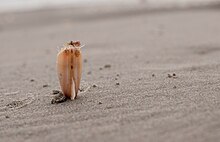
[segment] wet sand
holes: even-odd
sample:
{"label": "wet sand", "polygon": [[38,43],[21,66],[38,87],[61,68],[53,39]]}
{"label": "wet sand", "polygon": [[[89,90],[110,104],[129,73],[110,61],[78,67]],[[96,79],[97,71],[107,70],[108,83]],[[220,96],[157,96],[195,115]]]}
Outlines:
{"label": "wet sand", "polygon": [[[220,138],[220,71],[220,11],[216,8],[200,9],[153,11],[135,9],[131,11],[100,8],[101,9],[71,9],[48,10],[14,14],[0,14],[0,20],[0,111],[0,141],[12,142],[17,141],[52,141],[56,142],[65,141],[97,142],[110,141],[140,141],[182,142],[186,141],[193,142],[217,142]],[[77,39],[86,45],[82,50],[84,59],[83,68],[82,88],[86,91],[80,94],[77,100],[58,104],[51,104],[52,90],[59,89],[58,79],[56,73],[56,54],[63,43]]]}

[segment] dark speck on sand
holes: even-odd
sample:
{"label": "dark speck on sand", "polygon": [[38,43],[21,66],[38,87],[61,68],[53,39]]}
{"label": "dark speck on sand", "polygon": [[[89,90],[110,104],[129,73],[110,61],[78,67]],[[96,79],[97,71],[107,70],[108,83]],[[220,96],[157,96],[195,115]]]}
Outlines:
{"label": "dark speck on sand", "polygon": [[109,64],[107,64],[103,67],[106,68],[111,68],[111,65]]}
{"label": "dark speck on sand", "polygon": [[89,75],[91,75],[93,73],[90,71],[86,73]]}
{"label": "dark speck on sand", "polygon": [[102,102],[98,102],[98,104],[102,104]]}
{"label": "dark speck on sand", "polygon": [[58,90],[52,90],[52,94],[59,94],[61,92]]}
{"label": "dark speck on sand", "polygon": [[117,86],[121,84],[117,82],[116,84]]}
{"label": "dark speck on sand", "polygon": [[50,85],[47,84],[43,85],[43,88],[50,87],[48,86]]}

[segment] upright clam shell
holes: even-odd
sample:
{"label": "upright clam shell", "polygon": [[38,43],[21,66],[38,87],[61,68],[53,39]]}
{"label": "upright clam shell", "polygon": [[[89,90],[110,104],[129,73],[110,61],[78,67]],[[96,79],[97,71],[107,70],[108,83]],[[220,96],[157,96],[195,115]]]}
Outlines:
{"label": "upright clam shell", "polygon": [[79,41],[74,42],[72,41],[63,47],[57,56],[57,71],[60,84],[61,88],[62,91],[65,96],[73,100],[74,99],[77,97],[78,92],[80,85],[81,76],[82,72],[82,63],[81,46]]}

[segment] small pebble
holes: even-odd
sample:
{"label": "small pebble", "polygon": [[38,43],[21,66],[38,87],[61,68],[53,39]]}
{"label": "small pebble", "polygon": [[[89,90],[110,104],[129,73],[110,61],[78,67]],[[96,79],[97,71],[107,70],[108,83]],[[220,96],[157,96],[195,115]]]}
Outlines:
{"label": "small pebble", "polygon": [[109,64],[107,64],[103,67],[106,68],[111,68],[111,65]]}
{"label": "small pebble", "polygon": [[90,75],[92,72],[90,71],[86,74]]}
{"label": "small pebble", "polygon": [[36,80],[32,79],[31,78],[30,82],[34,82]]}
{"label": "small pebble", "polygon": [[98,102],[98,104],[102,104],[102,102]]}
{"label": "small pebble", "polygon": [[42,86],[45,87],[43,88],[48,87],[50,86],[46,84]]}
{"label": "small pebble", "polygon": [[111,109],[113,107],[111,106],[107,106],[106,109]]}
{"label": "small pebble", "polygon": [[173,72],[173,76],[176,76],[175,72],[174,74]]}
{"label": "small pebble", "polygon": [[117,82],[116,85],[120,85],[121,84]]}
{"label": "small pebble", "polygon": [[152,74],[152,77],[155,77],[155,74]]}
{"label": "small pebble", "polygon": [[178,87],[174,86],[172,87],[175,89]]}
{"label": "small pebble", "polygon": [[55,94],[59,94],[61,92],[58,90],[52,90],[52,93]]}
{"label": "small pebble", "polygon": [[5,118],[10,118],[10,117],[6,115]]}
{"label": "small pebble", "polygon": [[94,84],[92,87],[95,88],[98,86]]}
{"label": "small pebble", "polygon": [[118,74],[115,76],[119,77],[121,75]]}

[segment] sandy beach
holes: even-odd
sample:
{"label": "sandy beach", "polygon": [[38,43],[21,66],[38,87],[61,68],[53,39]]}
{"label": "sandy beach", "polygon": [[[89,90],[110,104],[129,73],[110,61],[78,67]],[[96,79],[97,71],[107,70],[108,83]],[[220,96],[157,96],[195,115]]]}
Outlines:
{"label": "sandy beach", "polygon": [[[220,11],[217,7],[211,8],[172,10],[148,10],[142,7],[129,8],[107,7],[85,8],[54,9],[20,13],[4,13],[0,14],[0,118],[0,142],[44,142],[49,141],[54,142],[69,141],[92,142],[118,142],[122,141],[129,142],[137,141],[166,142],[217,142],[220,138],[220,28]],[[72,40],[79,40],[86,46],[82,48],[84,63],[83,61],[82,91],[77,99],[59,104],[51,104],[52,90],[60,90],[56,69],[56,55],[64,43]]]}

